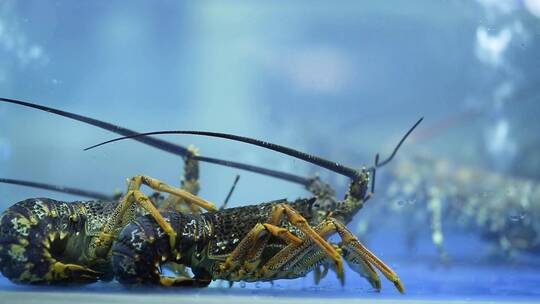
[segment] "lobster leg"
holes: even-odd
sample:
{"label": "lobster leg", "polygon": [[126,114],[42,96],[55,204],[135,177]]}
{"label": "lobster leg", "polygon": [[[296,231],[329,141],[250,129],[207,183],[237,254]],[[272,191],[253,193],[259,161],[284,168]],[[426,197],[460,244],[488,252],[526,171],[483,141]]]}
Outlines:
{"label": "lobster leg", "polygon": [[[343,244],[338,244],[340,245],[335,245],[342,256],[350,267],[350,268],[364,277],[369,281],[373,288],[377,289],[381,289],[381,284],[380,279],[378,275],[373,266],[356,253],[351,251],[344,248]],[[334,224],[335,220],[331,219],[329,220],[331,223],[324,222],[318,225],[316,228],[317,233],[324,237],[328,236],[336,231],[336,225]],[[315,279],[317,283],[326,273],[321,274],[320,277],[317,274],[318,267],[316,270],[316,274]],[[326,272],[328,267],[324,264]],[[343,224],[341,227],[345,227]]]}
{"label": "lobster leg", "polygon": [[[322,278],[326,276],[333,263],[323,251],[313,243],[308,242],[298,246],[290,246],[284,249],[277,254],[266,264],[259,268],[259,272],[254,277],[258,279],[265,279],[270,280],[276,278],[295,278],[304,275],[312,270],[315,270],[315,283],[318,284]],[[332,244],[354,271],[358,273],[369,281],[373,288],[380,289],[381,286],[379,277],[372,266],[368,262],[344,249],[341,244]],[[323,270],[319,269],[322,265]]]}
{"label": "lobster leg", "polygon": [[287,242],[287,243],[291,243],[299,245],[303,242],[303,240],[289,231],[288,229],[276,226],[277,225],[266,223],[262,225],[266,228],[266,230],[269,232],[273,235]]}
{"label": "lobster leg", "polygon": [[254,248],[259,248],[263,247],[266,243],[266,239],[264,234],[263,234],[266,230],[262,224],[258,223],[253,227],[239,243],[225,261],[219,265],[219,272],[221,277],[225,278],[232,279],[230,274],[239,268],[244,260],[244,257]]}
{"label": "lobster leg", "polygon": [[[191,145],[187,149],[192,153],[183,157],[184,161],[184,173],[180,188],[194,195],[197,195],[199,191],[199,162],[194,156],[199,156],[198,149]],[[183,212],[200,213],[201,211],[199,207],[190,201],[176,195],[170,194],[158,208],[161,211],[166,211],[170,210],[178,212]]]}
{"label": "lobster leg", "polygon": [[[238,275],[242,278],[248,272],[252,272],[258,265],[260,257],[267,241],[267,238],[261,238],[261,233],[266,231],[292,245],[299,246],[308,240],[317,246],[333,260],[336,266],[336,273],[343,284],[343,263],[340,255],[335,248],[322,237],[308,224],[307,220],[287,204],[277,204],[274,208],[269,218],[268,223],[258,224],[246,235],[220,267],[222,277],[228,277],[233,280],[236,276],[229,275],[235,270],[240,268]],[[281,223],[283,215],[287,216],[287,221],[304,233],[304,240],[298,237],[285,228],[276,226],[276,224]],[[244,258],[247,256],[251,257],[248,259]]]}
{"label": "lobster leg", "polygon": [[347,250],[346,248],[343,248],[343,244],[340,244],[340,249],[345,260],[351,269],[358,273],[362,276],[368,280],[372,287],[378,290],[381,289],[381,282],[379,276],[372,265],[363,258],[363,256],[356,251]]}
{"label": "lobster leg", "polygon": [[[261,262],[261,257],[265,251],[267,245],[269,240],[268,234],[266,237],[256,244],[253,245],[251,249],[246,255],[242,264],[241,269],[249,276],[253,276],[256,272]],[[289,244],[300,244],[304,241],[284,228],[278,227],[271,224],[262,224],[271,234]]]}
{"label": "lobster leg", "polygon": [[175,187],[169,185],[154,178],[148,176],[142,175],[138,175],[131,178],[130,182],[128,187],[133,188],[138,190],[142,184],[144,184],[153,189],[160,192],[164,192],[175,195],[182,198],[187,201],[200,207],[208,211],[218,211],[214,204],[197,196],[192,194],[188,191]]}
{"label": "lobster leg", "polygon": [[45,278],[51,282],[55,281],[63,281],[67,283],[86,283],[95,282],[101,273],[98,272],[91,269],[90,268],[75,264],[66,264],[57,261],[51,266],[49,271]]}
{"label": "lobster leg", "polygon": [[[312,270],[319,270],[319,277],[315,277],[316,281],[320,279],[324,275],[326,271],[320,273],[319,265],[322,264],[326,267],[330,261],[328,255],[317,245],[313,242],[308,240],[300,244],[290,244],[278,252],[269,260],[263,265],[259,267],[257,272],[253,277],[270,280],[278,278],[294,278],[302,276]],[[322,238],[331,232],[327,227],[320,224],[314,229]],[[340,248],[334,248],[337,252]]]}
{"label": "lobster leg", "polygon": [[245,277],[246,274],[256,269],[260,261],[260,257],[268,241],[268,235],[263,232],[268,232],[269,234],[281,239],[287,243],[298,244],[302,243],[302,239],[299,238],[286,229],[274,225],[269,223],[262,224],[258,222],[242,240],[224,262],[219,266],[221,276],[234,281],[235,279]]}
{"label": "lobster leg", "polygon": [[[359,240],[347,227],[338,221],[332,218],[328,218],[323,224],[333,227],[339,234],[342,240],[341,246],[342,250],[345,250],[359,259],[363,260],[365,264],[371,264],[381,271],[384,276],[390,281],[394,283],[395,287],[402,293],[404,292],[404,288],[397,274],[388,266],[383,262],[366,247]],[[360,265],[364,268],[365,268],[365,265]],[[368,267],[373,270],[371,266]],[[366,268],[365,270],[370,270]]]}
{"label": "lobster leg", "polygon": [[344,284],[343,263],[340,255],[332,245],[315,231],[309,224],[306,219],[294,210],[293,208],[286,204],[277,204],[271,218],[273,223],[277,223],[284,212],[291,223],[305,234],[305,238],[312,241],[322,249],[335,263],[336,273],[342,284]]}
{"label": "lobster leg", "polygon": [[202,278],[194,277],[196,278],[182,277],[172,277],[160,275],[160,285],[165,286],[191,287],[204,287],[208,286],[211,282],[211,278]]}
{"label": "lobster leg", "polygon": [[[340,253],[351,267],[355,271],[366,277],[374,288],[380,288],[380,280],[373,266],[380,270],[386,278],[393,282],[396,287],[401,293],[405,290],[397,274],[372,253],[340,222],[332,218],[328,218],[314,229],[321,237],[325,237],[335,232],[339,234],[342,240],[339,245],[335,245]],[[324,253],[314,246],[316,245],[307,241],[299,245],[290,244],[279,252],[263,266],[259,270],[258,277],[269,279],[276,277],[297,277],[309,271],[320,263],[327,264],[321,260],[328,258]]]}
{"label": "lobster leg", "polygon": [[138,175],[131,178],[128,185],[128,190],[111,218],[105,225],[92,247],[96,248],[105,243],[110,242],[114,231],[133,220],[136,213],[133,208],[137,202],[143,208],[148,211],[169,236],[171,248],[174,248],[176,236],[176,233],[171,226],[163,217],[147,196],[139,190],[142,184],[146,185],[157,191],[164,192],[182,197],[187,200],[208,210],[216,210],[215,205],[184,190],[170,186],[156,179],[142,175]]}
{"label": "lobster leg", "polygon": [[171,245],[174,245],[176,233],[168,222],[163,217],[148,197],[140,191],[130,189],[124,196],[108,221],[104,225],[94,243],[90,245],[91,252],[95,252],[99,248],[112,242],[114,233],[121,227],[135,219],[136,213],[134,210],[137,204],[150,213],[159,225],[169,236]]}

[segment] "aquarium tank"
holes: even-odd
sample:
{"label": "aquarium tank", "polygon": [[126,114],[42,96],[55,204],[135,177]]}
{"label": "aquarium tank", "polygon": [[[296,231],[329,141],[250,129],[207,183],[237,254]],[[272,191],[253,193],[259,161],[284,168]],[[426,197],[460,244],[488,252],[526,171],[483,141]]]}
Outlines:
{"label": "aquarium tank", "polygon": [[[0,303],[371,303],[376,300],[388,303],[497,303],[540,302],[540,8],[540,0],[294,1],[135,1],[0,0]],[[134,137],[89,149],[85,148],[122,136]],[[140,133],[178,130],[198,132],[150,135]]]}

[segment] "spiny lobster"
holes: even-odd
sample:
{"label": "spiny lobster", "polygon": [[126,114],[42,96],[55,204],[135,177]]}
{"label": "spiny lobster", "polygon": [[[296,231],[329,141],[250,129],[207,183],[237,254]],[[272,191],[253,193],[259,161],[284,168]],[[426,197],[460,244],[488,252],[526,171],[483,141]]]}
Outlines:
{"label": "spiny lobster", "polygon": [[[84,235],[85,241],[81,241],[81,232],[83,227],[79,226],[73,231],[77,241],[73,241],[67,242],[63,250],[74,250],[75,254],[80,249],[79,245],[84,246],[81,248],[91,248],[93,253],[90,260],[85,260],[84,263],[89,263],[94,265],[96,269],[105,270],[102,272],[96,271],[88,267],[79,267],[75,264],[66,264],[62,263],[49,265],[44,276],[35,275],[25,270],[31,268],[35,265],[25,265],[24,271],[18,275],[24,274],[25,278],[21,281],[29,280],[31,282],[43,282],[45,283],[69,280],[71,282],[77,282],[73,278],[78,278],[81,282],[92,281],[98,278],[110,278],[110,273],[107,265],[110,243],[118,233],[120,228],[133,221],[134,216],[143,212],[137,207],[133,207],[127,212],[124,207],[118,208],[117,204],[113,203],[101,203],[94,205],[91,204],[86,206],[81,207],[76,204],[74,206],[83,210],[82,215],[90,214],[90,220],[103,221],[103,215],[99,212],[104,212],[108,215],[113,214],[113,220],[109,219],[105,219],[106,224],[103,226],[107,227],[101,231],[98,236]],[[332,194],[326,184],[319,183],[317,179],[307,179],[292,175],[270,170],[247,165],[214,159],[210,159],[210,162],[218,163],[228,165],[235,167],[269,175],[308,185],[315,192],[319,194],[317,199],[318,203],[314,205],[319,218],[311,223],[317,223],[322,225],[321,214],[330,215],[329,211],[323,208],[329,208],[328,206],[335,208],[334,204],[327,205],[330,202],[335,203],[335,200],[328,200]],[[272,223],[266,223],[263,226],[281,240],[283,238],[299,245],[299,239],[293,232],[301,236],[311,236],[319,247],[312,245],[308,246],[309,250],[305,248],[301,252],[306,252],[310,250],[318,249],[318,256],[322,257],[329,253],[331,258],[336,262],[338,275],[342,278],[341,265],[339,255],[335,249],[328,243],[319,237],[317,233],[324,235],[330,231],[323,232],[315,226],[316,232],[308,225],[302,229],[310,231],[308,234],[297,226],[286,225],[291,231],[287,232],[284,227],[278,226],[285,223],[280,222],[272,228],[269,228]],[[0,99],[2,101],[10,102],[32,107],[72,118],[105,128],[121,134],[126,134],[134,137],[137,133],[123,128],[78,115],[25,102],[6,99]],[[30,202],[30,208],[35,208],[36,205],[43,210],[50,213],[53,218],[57,215],[61,214],[60,218],[55,222],[42,221],[37,223],[38,233],[40,228],[53,228],[52,226],[56,225],[67,226],[72,228],[63,216],[65,212],[56,210],[57,208],[64,209],[65,205],[61,202],[56,202],[49,200],[44,204],[37,201]],[[159,190],[169,190],[165,192],[171,193],[172,189],[158,181],[144,176],[139,176],[132,179],[132,184],[128,189],[127,195],[123,201],[128,203],[130,196],[139,202],[148,201],[138,190],[142,182],[148,184]],[[360,207],[366,199],[370,196],[366,194],[367,184],[369,181],[369,175],[367,171],[363,170],[360,172],[356,172],[349,192],[349,197],[352,197],[350,193],[352,190],[361,191],[356,194],[362,194],[355,199],[362,197]],[[167,233],[169,241],[170,248],[175,248],[176,239],[175,235],[177,227],[171,227],[167,221],[150,206],[147,204],[143,204],[156,220],[162,230]],[[373,269],[370,264],[357,258],[351,260],[346,258],[347,261],[357,262],[356,268],[368,278],[374,287],[380,287],[380,282]],[[403,289],[401,283],[395,274],[365,248],[364,257],[371,256],[369,260],[381,269],[385,275],[391,279],[402,292]],[[278,208],[281,212],[285,212],[288,216],[289,222],[297,218],[292,215],[298,214],[286,204],[274,202],[266,205],[273,207],[263,212],[259,215],[263,216],[269,212],[274,215],[274,209]],[[178,147],[162,141],[148,137],[141,137],[139,140],[170,152],[178,153],[182,149],[174,149]],[[326,228],[331,226],[341,234],[350,234],[342,224],[340,227],[340,221],[334,222],[334,219],[329,219],[332,223],[325,220]],[[188,195],[186,199],[191,200],[211,210],[213,206],[206,201],[191,197]],[[269,254],[270,247],[276,249],[280,246],[264,245],[267,242],[263,242],[260,246],[261,253]],[[21,245],[10,254],[11,259],[13,256],[20,258]],[[69,220],[77,219],[77,211],[70,211],[68,206]],[[235,276],[230,274],[219,276],[216,272],[214,278],[227,278],[234,280]],[[275,273],[272,277],[266,271],[266,279],[282,277],[284,275]],[[238,279],[252,280],[257,278],[257,276],[245,276],[235,277]],[[343,173],[348,171],[350,177],[353,170],[344,170],[344,166],[337,166],[339,172]],[[192,158],[208,162],[209,158],[205,158],[194,155]],[[294,206],[301,210],[307,201],[305,200],[297,206],[293,203]],[[405,136],[391,156],[385,163],[389,161],[395,154],[397,150],[405,138]],[[61,239],[68,237],[61,229],[59,233]],[[100,210],[96,213],[86,212],[86,209],[91,210],[94,208]],[[181,217],[188,216],[197,216],[187,214],[173,213]],[[88,242],[88,237],[94,240],[95,246]],[[294,272],[293,276],[299,276],[303,272]],[[103,230],[108,231],[114,230],[111,236]],[[320,208],[321,202],[326,204],[326,207]],[[56,241],[56,234],[52,234],[53,241]],[[124,216],[119,216],[119,211],[124,212]],[[132,199],[130,204],[125,203],[124,206],[128,205],[137,206],[132,204]],[[307,218],[313,218],[309,211]],[[164,281],[160,283],[170,283],[175,281]],[[256,228],[260,229],[262,226],[256,224]],[[371,169],[374,173],[377,165]],[[22,249],[29,244],[22,244]],[[223,213],[231,212],[228,210],[224,210]],[[338,249],[343,253],[343,247]],[[95,254],[100,254],[99,259]],[[325,251],[319,251],[322,247]],[[193,268],[198,270],[197,265]],[[347,215],[346,211],[342,216]],[[303,270],[308,271],[309,267]],[[52,207],[48,204],[52,202]],[[299,219],[305,214],[301,214]],[[341,218],[342,222],[346,218]],[[331,214],[340,214],[335,212]],[[348,215],[352,217],[353,213]],[[326,161],[326,165],[330,162]],[[170,224],[174,226],[174,222]],[[39,261],[43,261],[43,257]],[[225,228],[225,225],[220,228]],[[88,231],[84,230],[85,234]],[[250,234],[255,232],[250,231]],[[47,244],[47,241],[42,242]],[[119,217],[123,219],[118,220]],[[70,238],[74,236],[69,235]],[[357,183],[354,183],[355,179]],[[24,202],[20,204],[24,205]],[[277,240],[269,242],[271,243]],[[355,188],[360,187],[360,189]]]}
{"label": "spiny lobster", "polygon": [[[534,180],[495,172],[475,167],[460,165],[441,158],[435,158],[430,152],[422,151],[408,157],[402,157],[385,172],[386,188],[379,195],[384,201],[395,203],[380,205],[369,210],[375,218],[374,211],[381,215],[396,214],[401,217],[416,218],[413,222],[407,220],[407,226],[404,230],[408,232],[407,241],[414,242],[417,237],[416,233],[427,227],[431,228],[432,241],[437,248],[443,260],[448,259],[444,245],[443,223],[472,232],[491,242],[497,255],[509,257],[520,251],[525,251],[538,253],[540,248],[540,205],[540,183]],[[364,227],[369,227],[369,223],[364,222]],[[413,205],[402,202],[414,202]]]}

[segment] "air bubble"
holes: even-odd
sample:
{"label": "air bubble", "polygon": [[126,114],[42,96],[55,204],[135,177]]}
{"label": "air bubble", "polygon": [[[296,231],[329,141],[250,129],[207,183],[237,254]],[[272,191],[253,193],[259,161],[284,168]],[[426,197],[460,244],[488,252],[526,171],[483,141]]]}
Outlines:
{"label": "air bubble", "polygon": [[246,283],[245,282],[241,282],[240,285],[241,288],[245,288],[246,287]]}

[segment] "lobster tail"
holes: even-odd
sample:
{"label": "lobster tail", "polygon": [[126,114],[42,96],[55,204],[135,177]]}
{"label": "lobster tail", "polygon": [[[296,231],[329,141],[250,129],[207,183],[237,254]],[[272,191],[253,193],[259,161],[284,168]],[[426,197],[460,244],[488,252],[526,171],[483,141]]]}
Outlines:
{"label": "lobster tail", "polygon": [[206,242],[206,233],[201,224],[200,217],[192,214],[184,214],[171,211],[162,213],[165,219],[169,221],[173,229],[177,231],[176,248],[171,248],[168,236],[150,215],[143,216],[124,227],[112,246],[112,266],[116,279],[123,284],[165,284],[162,279],[166,278],[161,271],[163,264],[172,263],[179,265],[189,265],[191,256],[184,256],[179,253],[190,252],[197,244]]}
{"label": "lobster tail", "polygon": [[46,284],[61,283],[88,283],[97,281],[103,274],[88,268],[77,267],[73,264],[75,257],[69,257],[64,255],[69,239],[70,232],[81,230],[80,222],[71,220],[70,215],[75,213],[72,205],[66,203],[44,198],[23,200],[9,208],[0,215],[0,270],[4,276],[16,283]]}

